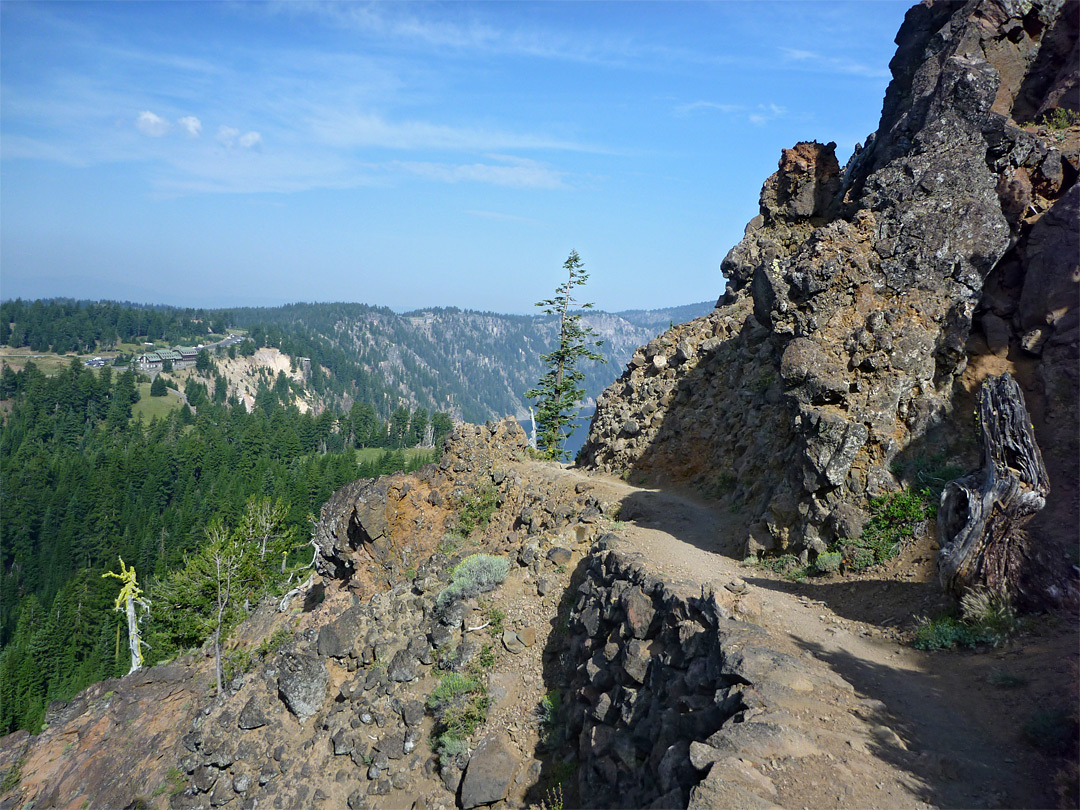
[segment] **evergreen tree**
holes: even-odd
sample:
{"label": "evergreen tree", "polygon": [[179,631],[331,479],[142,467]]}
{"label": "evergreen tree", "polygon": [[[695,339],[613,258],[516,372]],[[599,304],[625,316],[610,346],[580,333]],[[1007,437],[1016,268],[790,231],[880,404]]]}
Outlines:
{"label": "evergreen tree", "polygon": [[442,412],[438,412],[432,415],[431,422],[433,438],[432,439],[434,447],[440,448],[445,437],[453,430],[454,424],[452,418],[446,413]]}
{"label": "evergreen tree", "polygon": [[[588,276],[576,251],[572,251],[563,266],[569,275],[567,281],[556,289],[555,296],[535,304],[546,314],[559,316],[559,328],[556,347],[553,351],[541,356],[548,369],[535,387],[526,392],[525,397],[537,400],[536,423],[534,427],[539,445],[547,457],[561,460],[565,458],[564,444],[572,430],[572,422],[580,408],[579,404],[585,393],[581,385],[584,375],[577,367],[578,361],[585,359],[604,363],[605,359],[597,350],[602,344],[593,328],[581,325],[581,314],[570,311],[574,302],[573,288],[586,284]],[[582,309],[593,308],[592,302],[580,305]]]}
{"label": "evergreen tree", "polygon": [[159,375],[155,379],[150,388],[150,396],[155,397],[163,397],[167,395],[167,389],[164,378]]}
{"label": "evergreen tree", "polygon": [[222,640],[229,630],[241,619],[236,596],[243,586],[250,559],[250,550],[219,522],[215,522],[206,529],[208,542],[198,553],[189,557],[184,567],[160,585],[156,594],[157,602],[168,607],[164,621],[176,639],[191,646],[201,643],[208,636],[213,638],[215,658],[215,679],[218,696],[223,694]]}
{"label": "evergreen tree", "polygon": [[409,434],[406,446],[415,447],[423,445],[425,441],[429,424],[428,413],[424,408],[417,408],[413,413],[410,420],[409,429]]}
{"label": "evergreen tree", "polygon": [[200,375],[208,376],[208,374],[211,369],[211,359],[209,353],[206,349],[201,349],[196,353],[195,368]]}

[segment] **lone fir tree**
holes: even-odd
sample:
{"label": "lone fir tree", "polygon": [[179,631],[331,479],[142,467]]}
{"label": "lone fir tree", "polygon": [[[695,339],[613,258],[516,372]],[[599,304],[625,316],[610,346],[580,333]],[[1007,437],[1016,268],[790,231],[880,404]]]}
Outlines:
{"label": "lone fir tree", "polygon": [[[572,430],[572,423],[579,410],[584,391],[581,385],[584,375],[578,368],[579,361],[585,359],[600,362],[607,362],[598,351],[603,342],[592,328],[581,324],[581,314],[570,310],[575,303],[573,288],[586,284],[588,276],[576,251],[572,251],[563,266],[569,275],[567,281],[556,289],[555,296],[536,304],[546,315],[558,315],[560,320],[557,344],[553,351],[540,356],[548,368],[535,387],[526,392],[526,397],[537,401],[534,429],[541,452],[549,458],[563,460],[566,456],[564,445]],[[593,303],[581,304],[581,310],[593,307]]]}

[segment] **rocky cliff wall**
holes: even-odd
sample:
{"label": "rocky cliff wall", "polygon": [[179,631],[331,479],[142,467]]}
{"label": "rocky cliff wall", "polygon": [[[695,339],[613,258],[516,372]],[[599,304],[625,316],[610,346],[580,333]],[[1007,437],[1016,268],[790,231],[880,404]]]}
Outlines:
{"label": "rocky cliff wall", "polygon": [[[580,460],[584,465],[653,480],[685,481],[725,499],[748,516],[747,551],[821,551],[835,538],[859,536],[873,496],[920,483],[902,472],[915,457],[941,455],[973,467],[969,392],[987,368],[967,369],[974,353],[990,354],[1026,371],[1027,393],[1058,420],[1040,432],[1047,445],[1077,432],[1077,306],[1076,185],[1080,128],[1051,129],[1031,122],[1055,108],[1076,110],[1076,17],[1063,3],[975,0],[965,3],[927,3],[911,8],[901,29],[879,129],[841,170],[831,144],[801,143],[781,155],[778,171],[763,184],[760,212],[721,265],[729,286],[713,314],[673,329],[637,352],[622,377],[602,395]],[[1056,471],[1074,478],[1076,443]]]}

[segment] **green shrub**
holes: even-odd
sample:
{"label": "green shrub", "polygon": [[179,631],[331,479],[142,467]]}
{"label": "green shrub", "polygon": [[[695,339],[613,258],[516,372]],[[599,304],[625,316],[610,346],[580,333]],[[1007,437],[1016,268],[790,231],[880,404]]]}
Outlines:
{"label": "green shrub", "polygon": [[733,474],[729,472],[718,473],[713,480],[712,484],[705,487],[706,492],[716,497],[720,497],[729,494],[734,491],[738,484],[738,478]]}
{"label": "green shrub", "polygon": [[442,607],[452,600],[469,598],[493,589],[505,580],[509,572],[509,563],[505,558],[484,554],[475,554],[468,557],[456,566],[451,573],[451,584],[440,593],[437,599],[437,606]]}
{"label": "green shrub", "polygon": [[478,674],[486,670],[493,668],[496,660],[496,654],[492,644],[485,644],[471,663],[471,668],[474,673]]}
{"label": "green shrub", "polygon": [[251,651],[245,648],[239,648],[224,656],[224,669],[223,673],[225,682],[230,683],[239,675],[249,672],[253,667],[255,663],[251,654]]}
{"label": "green shrub", "polygon": [[488,608],[485,615],[488,621],[488,625],[487,629],[490,635],[494,637],[500,636],[504,630],[505,614],[498,608],[492,606]]}
{"label": "green shrub", "polygon": [[18,787],[21,781],[21,770],[25,762],[25,755],[15,761],[10,767],[0,782],[0,791],[6,792]]}
{"label": "green shrub", "polygon": [[465,750],[468,738],[486,719],[486,713],[490,702],[486,688],[480,679],[455,673],[447,673],[440,678],[439,684],[429,697],[426,704],[437,720],[433,729],[433,746],[440,757],[453,756]]}
{"label": "green shrub", "polygon": [[778,574],[784,573],[799,564],[798,558],[792,554],[786,554],[775,557],[765,557],[750,561],[755,565]]}
{"label": "green shrub", "polygon": [[1080,112],[1073,110],[1062,108],[1056,108],[1050,112],[1045,114],[1039,123],[1047,127],[1052,130],[1062,130],[1074,125],[1080,123]]}
{"label": "green shrub", "polygon": [[744,562],[783,576],[790,581],[801,582],[811,573],[811,566],[805,565],[800,562],[799,558],[792,554],[786,554],[774,557],[750,558]]}
{"label": "green shrub", "polygon": [[1028,683],[1026,678],[1008,673],[1001,669],[996,669],[987,676],[987,682],[994,686],[1001,688],[1016,688],[1024,686]]}
{"label": "green shrub", "polygon": [[842,560],[842,555],[836,551],[828,551],[818,555],[814,563],[814,568],[821,573],[833,573],[839,571]]}
{"label": "green shrub", "polygon": [[465,538],[455,532],[446,532],[441,539],[438,547],[437,552],[447,557],[453,557],[460,549]]}
{"label": "green shrub", "polygon": [[961,599],[960,606],[964,621],[978,628],[981,634],[988,643],[998,646],[1020,630],[1020,622],[1008,600],[1000,595],[994,594],[985,587],[979,586],[967,591]]}
{"label": "green shrub", "polygon": [[541,740],[550,749],[558,749],[564,741],[565,735],[565,730],[561,723],[562,701],[562,693],[557,689],[553,689],[546,694],[537,707],[536,711],[539,722]]}
{"label": "green shrub", "polygon": [[943,616],[933,620],[921,619],[916,629],[913,647],[924,650],[949,649],[960,646],[972,648],[981,643],[996,647],[1004,643],[1020,629],[1020,623],[1007,600],[980,587],[969,590],[961,600],[962,618]]}
{"label": "green shrub", "polygon": [[932,650],[951,649],[960,646],[974,648],[979,640],[977,635],[973,628],[953,617],[946,616],[932,620],[922,619],[917,627],[913,646],[918,649],[928,651]]}
{"label": "green shrub", "polygon": [[289,629],[282,627],[265,639],[253,650],[245,648],[240,648],[227,655],[224,664],[224,677],[227,682],[231,682],[237,676],[249,672],[258,664],[277,651],[294,636]]}
{"label": "green shrub", "polygon": [[859,571],[897,556],[903,543],[913,536],[920,524],[936,517],[936,507],[931,500],[930,489],[916,491],[910,489],[871,499],[872,516],[865,526],[860,539],[843,538],[837,542],[834,550],[839,551],[846,566],[853,571]]}
{"label": "green shrub", "polygon": [[499,505],[499,495],[494,486],[488,484],[474,488],[474,492],[460,496],[460,510],[458,514],[457,525],[458,531],[466,538],[477,529],[483,530],[488,526],[493,515]]}
{"label": "green shrub", "polygon": [[552,787],[545,792],[545,797],[541,805],[542,810],[564,810],[564,800],[561,782]]}

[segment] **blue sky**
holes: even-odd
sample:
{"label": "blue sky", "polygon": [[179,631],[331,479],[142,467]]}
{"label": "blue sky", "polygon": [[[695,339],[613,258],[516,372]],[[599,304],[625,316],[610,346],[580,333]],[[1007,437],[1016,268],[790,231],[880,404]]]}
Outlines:
{"label": "blue sky", "polygon": [[524,313],[561,283],[561,262],[576,248],[592,276],[582,296],[606,310],[660,307],[716,298],[725,286],[718,265],[756,211],[761,182],[775,169],[781,148],[802,140],[837,141],[841,163],[877,124],[895,36],[908,2],[322,3],[86,2],[0,4],[0,296],[106,298],[196,306],[271,305],[294,301],[354,301],[395,307],[447,306]]}

